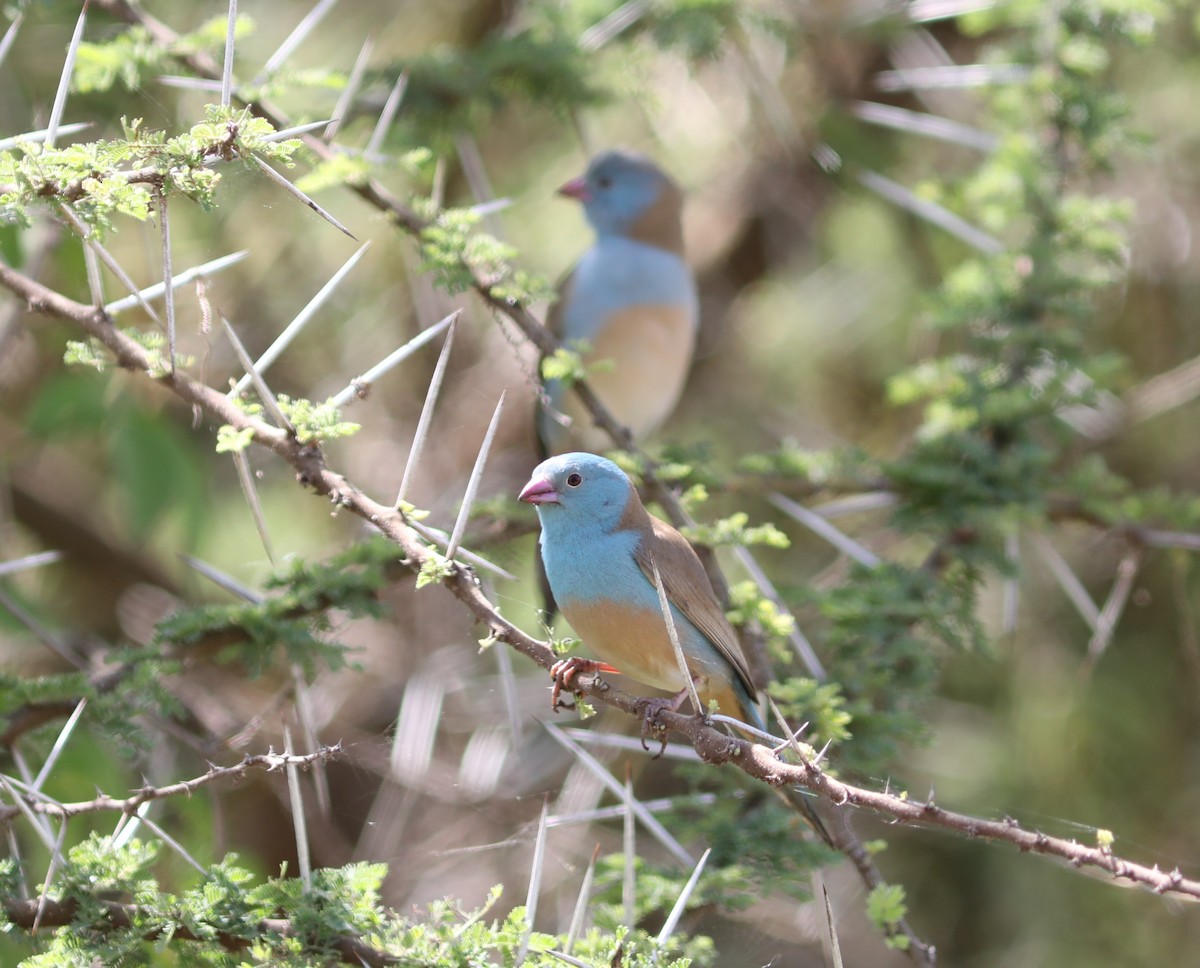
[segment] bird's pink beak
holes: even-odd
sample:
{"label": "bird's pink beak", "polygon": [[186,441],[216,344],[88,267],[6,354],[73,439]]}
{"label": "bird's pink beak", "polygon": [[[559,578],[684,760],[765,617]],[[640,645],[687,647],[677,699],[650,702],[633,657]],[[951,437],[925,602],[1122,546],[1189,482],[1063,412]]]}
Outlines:
{"label": "bird's pink beak", "polygon": [[557,503],[559,496],[550,481],[542,478],[533,478],[524,486],[519,495],[518,499],[523,502],[538,505]]}
{"label": "bird's pink beak", "polygon": [[576,199],[581,202],[586,203],[591,199],[591,194],[588,190],[584,177],[578,177],[562,185],[557,191],[558,194]]}

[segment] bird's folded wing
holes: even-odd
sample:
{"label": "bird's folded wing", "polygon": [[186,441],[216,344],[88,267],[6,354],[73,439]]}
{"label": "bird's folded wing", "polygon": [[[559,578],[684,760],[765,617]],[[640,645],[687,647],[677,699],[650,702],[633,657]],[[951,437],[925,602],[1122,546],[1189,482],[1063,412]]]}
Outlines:
{"label": "bird's folded wing", "polygon": [[652,531],[637,545],[635,558],[642,571],[653,586],[655,562],[670,602],[681,611],[694,626],[711,641],[736,672],[751,697],[757,695],[749,667],[736,634],[720,607],[702,563],[686,539],[675,528],[648,514]]}

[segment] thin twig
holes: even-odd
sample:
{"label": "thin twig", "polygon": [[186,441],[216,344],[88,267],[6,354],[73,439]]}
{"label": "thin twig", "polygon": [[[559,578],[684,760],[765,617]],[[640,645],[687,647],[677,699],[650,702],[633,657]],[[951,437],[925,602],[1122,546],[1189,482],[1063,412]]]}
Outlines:
{"label": "thin twig", "polygon": [[289,766],[307,768],[317,762],[324,762],[341,754],[341,746],[332,747],[324,746],[309,754],[299,755],[278,754],[273,752],[247,756],[238,764],[226,767],[211,765],[206,773],[198,777],[157,787],[146,786],[126,798],[118,798],[102,793],[90,800],[71,802],[50,802],[21,795],[16,792],[8,779],[0,775],[0,785],[5,785],[16,806],[0,805],[0,822],[8,822],[21,813],[36,814],[51,817],[68,818],[91,813],[112,812],[135,814],[142,803],[178,796],[190,796],[197,790],[212,783],[226,780],[239,781],[255,770],[274,772]]}

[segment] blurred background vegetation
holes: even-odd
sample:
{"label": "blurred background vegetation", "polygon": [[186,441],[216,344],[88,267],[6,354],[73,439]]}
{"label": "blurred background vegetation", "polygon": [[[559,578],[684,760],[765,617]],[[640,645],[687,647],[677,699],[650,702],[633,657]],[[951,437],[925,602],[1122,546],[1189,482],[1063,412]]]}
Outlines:
{"label": "blurred background vegetation", "polygon": [[[682,406],[649,448],[687,463],[714,495],[695,511],[705,521],[741,509],[788,532],[791,548],[756,551],[848,700],[850,734],[831,753],[849,780],[936,797],[943,806],[1090,842],[1105,827],[1122,856],[1200,877],[1200,660],[1194,552],[1139,540],[1137,527],[1197,531],[1200,466],[1196,224],[1200,214],[1198,15],[1193,5],[1153,3],[743,3],[736,0],[466,0],[444,3],[341,1],[274,74],[259,71],[312,4],[242,2],[237,78],[297,122],[329,118],[366,37],[372,38],[362,85],[336,140],[362,150],[398,77],[408,80],[395,121],[373,153],[351,155],[403,198],[437,196],[448,207],[508,198],[481,226],[515,248],[517,266],[553,280],[590,241],[581,211],[554,193],[599,148],[623,144],[652,154],[685,185],[687,251],[701,283],[703,334]],[[101,670],[125,648],[157,647],[154,625],[184,606],[232,601],[180,557],[195,556],[252,588],[295,561],[323,562],[369,538],[363,523],[302,492],[291,469],[266,452],[249,451],[275,555],[267,557],[228,456],[213,453],[216,425],[138,375],[63,367],[69,324],[29,317],[8,293],[0,297],[0,546],[4,560],[54,548],[62,561],[0,580],[4,723],[64,667],[23,615]],[[561,816],[613,801],[546,733],[545,672],[490,647],[452,597],[390,572],[375,616],[334,610],[321,634],[349,647],[350,666],[316,664],[307,698],[319,739],[346,748],[329,769],[330,809],[308,802],[314,864],[385,861],[384,901],[401,912],[449,896],[474,909],[501,883],[500,914],[522,902],[544,793]],[[431,439],[407,498],[449,529],[497,397],[510,394],[481,490],[488,503],[467,542],[522,578],[488,583],[505,616],[541,636],[531,564],[534,523],[512,505],[532,465],[536,351],[471,294],[440,290],[413,239],[337,180],[347,177],[300,151],[289,174],[371,248],[269,375],[273,391],[320,401],[449,311],[464,309]],[[1035,353],[1059,354],[1099,389],[1077,400],[1093,421],[1066,426],[1037,395],[1032,361],[1019,373],[1026,406],[1009,423],[1040,449],[1023,471],[1033,492],[980,514],[952,476],[934,499],[914,483],[897,517],[877,508],[836,523],[902,571],[905,588],[955,628],[920,628],[887,654],[888,635],[935,616],[894,617],[898,593],[860,594],[874,580],[767,502],[756,471],[790,469],[782,488],[809,504],[868,490],[881,473],[912,475],[940,441],[929,398],[959,407],[920,364],[1010,351],[1012,333],[980,337],[987,285],[962,295],[981,241],[930,221],[952,213],[1056,275],[1026,308],[1040,329]],[[859,836],[889,844],[877,860],[888,881],[905,886],[911,924],[945,964],[970,966],[1182,963],[1200,944],[1195,909],[1004,848],[857,817]],[[287,659],[261,642],[256,653],[200,651],[84,716],[46,787],[63,800],[169,782],[281,743],[296,700]],[[175,271],[242,249],[246,259],[177,297],[180,343],[198,377],[221,389],[241,370],[211,311],[225,315],[257,356],[358,247],[248,165],[223,165],[214,209],[173,200],[171,226]],[[64,121],[92,123],[75,141],[122,138],[122,117],[174,136],[187,131],[219,95],[170,78],[195,74],[122,20],[123,3],[93,3]],[[715,965],[823,965],[821,909],[802,898],[808,875],[770,875],[762,857],[720,877],[680,930],[713,938]],[[264,778],[161,804],[151,816],[206,866],[233,850],[260,877],[297,863],[286,784]],[[436,341],[345,410],[361,431],[325,447],[330,464],[380,501],[396,491],[438,351]],[[6,9],[23,23],[0,69],[0,134],[45,127],[80,4],[46,0]],[[90,298],[81,246],[69,231],[31,208],[29,221],[0,224],[3,261],[84,303]],[[550,830],[537,929],[564,931],[593,845],[620,852],[620,821]],[[864,915],[866,889],[845,863],[824,868],[847,965],[904,964]],[[759,833],[759,854],[791,854],[762,817],[675,813],[665,820],[691,846],[714,843],[731,864],[736,829]],[[1024,120],[1038,149],[1053,98],[1083,108],[1045,183],[1012,161]],[[140,286],[161,279],[158,226],[117,216],[104,242]],[[619,778],[631,759],[642,798],[737,786],[615,751],[598,751]],[[1099,643],[1060,583],[1061,560],[1100,607],[1122,573],[1133,575],[1110,641]],[[181,35],[209,25],[206,48],[220,65],[226,4],[141,4]],[[1115,237],[1071,243],[1066,197],[1132,200],[1128,223],[1090,213]],[[8,749],[40,764],[62,724],[54,719]],[[912,578],[940,547],[963,594]],[[673,898],[652,898],[646,873],[641,924],[656,933]],[[167,852],[154,870],[167,889],[195,876]],[[45,870],[37,841],[18,828],[35,886]],[[0,941],[0,961],[14,963],[34,949],[17,935]],[[103,815],[72,823],[69,842],[112,827]],[[1000,68],[1071,64],[1051,82]],[[958,122],[945,138],[925,137],[918,115]],[[925,74],[975,64],[991,84]],[[516,723],[503,697],[506,666],[517,673]],[[1062,233],[1038,237],[1039,204],[1053,211]],[[627,733],[630,723],[608,710],[591,728]],[[963,432],[994,443],[1000,421]],[[748,454],[782,452],[787,460],[745,465]],[[61,680],[46,697],[78,695],[78,683]],[[670,869],[670,857],[645,844],[646,861]],[[979,540],[941,545],[963,526]],[[857,658],[848,638],[879,646]],[[106,299],[126,294],[107,277]]]}

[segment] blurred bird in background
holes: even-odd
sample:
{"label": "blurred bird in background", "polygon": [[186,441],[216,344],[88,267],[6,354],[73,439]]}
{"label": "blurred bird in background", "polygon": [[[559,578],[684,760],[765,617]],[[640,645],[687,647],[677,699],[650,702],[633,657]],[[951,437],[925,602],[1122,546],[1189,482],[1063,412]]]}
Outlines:
{"label": "blurred bird in background", "polygon": [[[563,185],[558,192],[580,201],[597,238],[560,285],[558,298],[550,308],[546,325],[568,346],[587,343],[582,356],[585,366],[600,364],[587,372],[586,382],[615,417],[639,439],[651,433],[667,419],[680,397],[691,363],[698,324],[698,304],[695,279],[683,256],[682,193],[674,181],[646,156],[620,150],[608,150],[593,157],[584,175]],[[571,420],[568,426],[543,407],[538,414],[538,434],[543,457],[572,450],[602,451],[612,442],[595,426],[575,396],[559,380],[545,381],[546,398],[553,409]]]}

